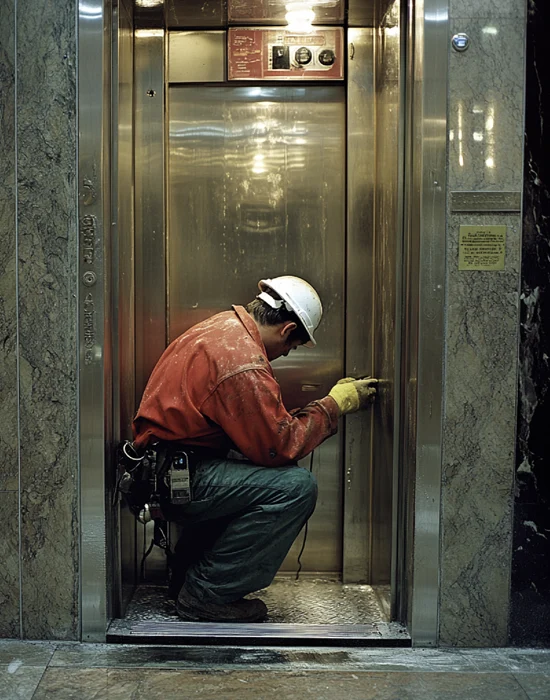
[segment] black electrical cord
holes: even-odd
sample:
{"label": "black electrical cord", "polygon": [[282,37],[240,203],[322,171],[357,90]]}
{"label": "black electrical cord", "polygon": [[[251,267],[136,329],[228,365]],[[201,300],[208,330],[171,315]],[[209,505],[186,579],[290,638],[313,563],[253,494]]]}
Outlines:
{"label": "black electrical cord", "polygon": [[[301,557],[304,551],[307,539],[308,531],[308,526],[309,520],[305,523],[304,535],[301,549],[298,555],[297,561],[298,563],[298,567],[295,578],[296,582],[298,580],[302,567]],[[312,451],[311,454],[309,470],[312,474],[313,466],[313,461],[314,451]]]}

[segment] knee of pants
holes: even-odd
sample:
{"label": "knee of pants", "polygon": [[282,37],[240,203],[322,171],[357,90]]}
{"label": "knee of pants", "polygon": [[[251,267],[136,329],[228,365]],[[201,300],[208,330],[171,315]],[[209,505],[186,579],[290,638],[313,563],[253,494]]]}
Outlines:
{"label": "knee of pants", "polygon": [[299,504],[301,508],[306,508],[313,511],[316,503],[318,490],[316,477],[309,471],[300,467],[296,467],[292,472],[292,474],[288,481],[287,486],[289,490],[289,495]]}

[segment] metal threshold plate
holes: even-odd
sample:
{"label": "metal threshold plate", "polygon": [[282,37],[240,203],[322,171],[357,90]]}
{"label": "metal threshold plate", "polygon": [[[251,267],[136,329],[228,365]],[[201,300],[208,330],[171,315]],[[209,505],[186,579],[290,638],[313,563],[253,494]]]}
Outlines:
{"label": "metal threshold plate", "polygon": [[174,604],[167,599],[165,585],[141,584],[136,590],[123,619],[114,619],[107,632],[107,641],[121,643],[212,644],[293,645],[291,644],[358,646],[411,646],[410,636],[402,625],[389,622],[389,587],[374,587],[363,585],[343,585],[337,580],[305,576],[299,582],[287,577],[279,577],[267,588],[254,594],[265,602],[269,611],[268,619],[265,623],[244,624],[184,622],[177,617]]}
{"label": "metal threshold plate", "polygon": [[139,644],[153,642],[157,644],[213,644],[217,645],[246,644],[294,645],[304,643],[313,646],[329,645],[348,646],[404,647],[411,646],[411,639],[405,628],[397,623],[345,624],[294,624],[278,623],[234,624],[155,621],[137,622],[130,625],[122,620],[113,620],[107,632],[107,641],[114,643],[132,643]]}

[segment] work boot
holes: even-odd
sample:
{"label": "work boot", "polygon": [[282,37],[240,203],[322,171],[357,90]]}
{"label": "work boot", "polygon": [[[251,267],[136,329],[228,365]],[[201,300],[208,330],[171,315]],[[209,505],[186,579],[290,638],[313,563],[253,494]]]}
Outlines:
{"label": "work boot", "polygon": [[184,586],[179,593],[175,608],[180,618],[187,621],[218,622],[240,622],[244,623],[261,621],[267,616],[267,606],[259,599],[241,599],[235,602],[224,604],[198,600],[187,592]]}

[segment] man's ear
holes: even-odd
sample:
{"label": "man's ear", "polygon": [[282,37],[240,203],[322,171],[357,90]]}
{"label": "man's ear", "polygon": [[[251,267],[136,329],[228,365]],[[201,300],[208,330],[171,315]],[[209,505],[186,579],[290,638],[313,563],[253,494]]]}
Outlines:
{"label": "man's ear", "polygon": [[282,338],[286,340],[293,331],[297,328],[297,324],[294,322],[286,322],[282,327],[280,333]]}

